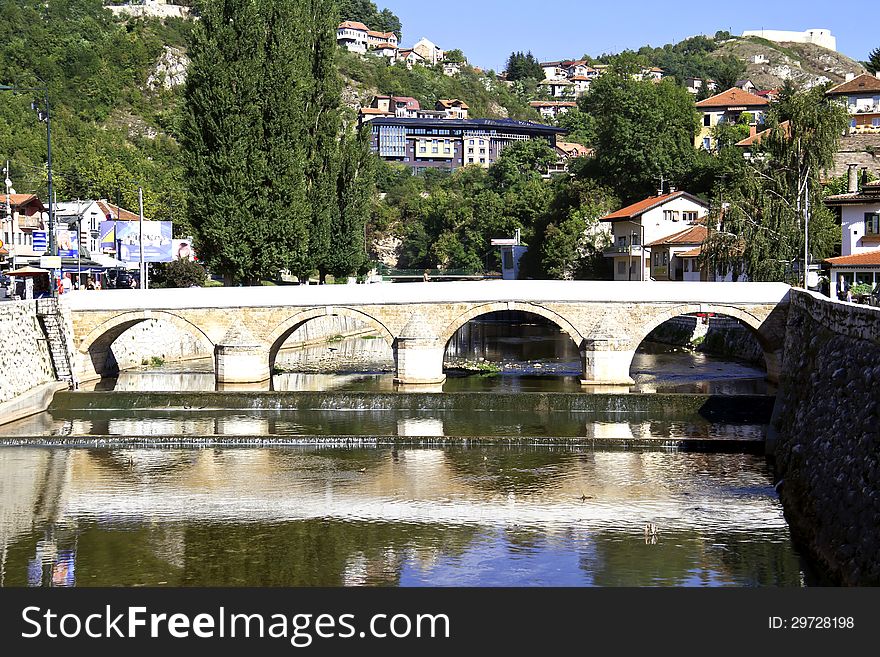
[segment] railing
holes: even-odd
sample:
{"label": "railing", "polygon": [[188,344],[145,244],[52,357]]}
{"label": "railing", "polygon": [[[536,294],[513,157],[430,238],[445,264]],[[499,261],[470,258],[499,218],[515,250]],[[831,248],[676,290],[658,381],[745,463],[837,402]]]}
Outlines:
{"label": "railing", "polygon": [[603,254],[607,257],[613,256],[630,255],[630,254],[635,255],[642,253],[642,245],[632,245],[630,246],[613,246],[608,248],[603,251]]}

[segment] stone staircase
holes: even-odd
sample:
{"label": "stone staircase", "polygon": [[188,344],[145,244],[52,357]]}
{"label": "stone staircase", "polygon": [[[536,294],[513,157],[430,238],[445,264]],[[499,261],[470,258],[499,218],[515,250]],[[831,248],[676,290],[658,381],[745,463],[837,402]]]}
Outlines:
{"label": "stone staircase", "polygon": [[57,381],[67,382],[72,389],[75,385],[73,373],[63,327],[62,318],[57,299],[37,299],[37,316],[47,340],[51,357]]}

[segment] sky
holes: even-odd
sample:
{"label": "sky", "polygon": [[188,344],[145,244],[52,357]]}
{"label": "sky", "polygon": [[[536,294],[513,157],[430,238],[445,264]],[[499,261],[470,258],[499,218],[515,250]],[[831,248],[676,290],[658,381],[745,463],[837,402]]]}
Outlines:
{"label": "sky", "polygon": [[445,49],[461,48],[472,65],[501,71],[511,51],[531,51],[541,61],[545,61],[615,52],[644,45],[660,46],[698,34],[713,34],[718,30],[727,30],[737,36],[745,30],[768,29],[802,31],[812,28],[828,28],[836,36],[839,52],[858,60],[866,60],[869,52],[880,45],[880,35],[873,27],[875,19],[849,5],[823,0],[771,0],[755,3],[737,1],[715,2],[708,0],[602,0],[445,0],[438,2],[423,0],[373,0],[379,8],[388,8],[400,17],[403,27],[403,45],[409,46],[424,36]]}

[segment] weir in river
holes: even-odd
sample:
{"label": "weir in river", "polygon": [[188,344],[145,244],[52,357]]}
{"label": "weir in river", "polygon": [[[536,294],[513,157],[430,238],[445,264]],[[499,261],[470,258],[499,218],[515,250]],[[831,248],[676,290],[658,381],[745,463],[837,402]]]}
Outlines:
{"label": "weir in river", "polygon": [[[472,321],[452,338],[446,352],[447,381],[433,389],[396,387],[383,350],[363,335],[309,345],[287,362],[302,363],[303,373],[280,368],[262,390],[217,390],[210,361],[158,364],[125,370],[78,392],[58,394],[48,412],[0,427],[2,496],[3,583],[23,585],[579,585],[801,586],[816,579],[792,544],[763,446],[774,398],[760,367],[665,345],[646,344],[634,358],[631,387],[584,392],[579,382],[579,353],[569,337],[539,318],[517,314]],[[657,535],[644,533],[646,524],[658,527]],[[323,372],[330,360],[337,372]]]}

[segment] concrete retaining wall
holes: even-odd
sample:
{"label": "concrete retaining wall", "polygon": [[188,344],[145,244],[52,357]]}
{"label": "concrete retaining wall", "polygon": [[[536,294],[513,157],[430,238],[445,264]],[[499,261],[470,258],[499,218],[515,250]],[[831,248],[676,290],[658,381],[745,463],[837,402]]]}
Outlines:
{"label": "concrete retaining wall", "polygon": [[784,364],[774,425],[779,437],[775,452],[780,494],[795,538],[828,573],[833,580],[850,585],[880,585],[880,435],[879,415],[880,393],[880,310],[834,301],[812,293],[792,291]]}

